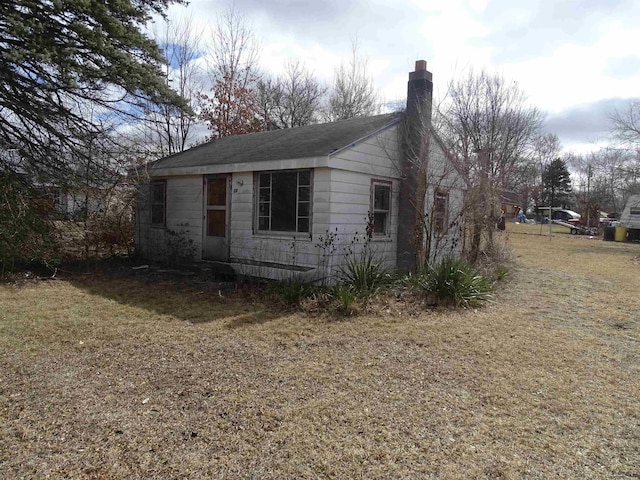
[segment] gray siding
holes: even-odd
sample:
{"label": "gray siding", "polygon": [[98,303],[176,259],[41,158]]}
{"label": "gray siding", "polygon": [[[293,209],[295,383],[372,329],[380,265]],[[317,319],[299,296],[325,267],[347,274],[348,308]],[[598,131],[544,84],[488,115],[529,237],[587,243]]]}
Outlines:
{"label": "gray siding", "polygon": [[[150,183],[145,183],[139,188],[135,235],[137,250],[144,257],[153,260],[166,260],[183,243],[191,241],[190,248],[193,252],[193,260],[201,260],[202,244],[203,176],[185,176],[166,178],[166,226],[151,225]],[[187,249],[180,249],[184,256]],[[170,236],[170,232],[176,233]]]}
{"label": "gray siding", "polygon": [[[230,260],[238,272],[271,278],[282,278],[299,275],[320,279],[336,274],[344,264],[347,253],[358,255],[366,243],[373,254],[392,268],[396,265],[396,244],[398,224],[399,174],[398,164],[399,150],[397,126],[393,126],[335,152],[328,157],[295,161],[257,163],[258,171],[313,167],[312,230],[309,234],[255,232],[255,171],[249,171],[246,167],[231,169],[226,173],[232,173],[229,216],[230,246]],[[179,232],[195,246],[195,260],[201,259],[203,234],[203,175],[167,176],[167,228],[150,226],[150,209],[147,184],[140,188],[136,231],[136,240],[140,252],[148,258],[159,259],[166,253],[167,229]],[[439,145],[433,142],[428,174],[427,208],[436,188],[445,189],[449,194],[449,219],[453,222],[462,207],[464,185],[458,173],[451,167]],[[388,234],[366,239],[367,218],[371,207],[372,180],[391,182],[391,201]],[[275,268],[276,264],[295,268]],[[451,235],[448,240],[455,243]]]}

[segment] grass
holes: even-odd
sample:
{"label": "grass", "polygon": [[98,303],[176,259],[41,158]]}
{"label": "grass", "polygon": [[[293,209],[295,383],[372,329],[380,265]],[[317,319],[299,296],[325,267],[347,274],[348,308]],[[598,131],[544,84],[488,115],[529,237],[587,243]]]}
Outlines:
{"label": "grass", "polygon": [[379,301],[368,315],[349,319],[288,313],[248,292],[199,291],[141,279],[69,277],[56,281],[0,286],[0,478],[279,478],[639,478],[640,467],[640,246],[557,233],[549,240],[529,225],[509,225],[509,240],[519,263],[495,294],[495,302],[480,310],[423,312],[395,297]]}

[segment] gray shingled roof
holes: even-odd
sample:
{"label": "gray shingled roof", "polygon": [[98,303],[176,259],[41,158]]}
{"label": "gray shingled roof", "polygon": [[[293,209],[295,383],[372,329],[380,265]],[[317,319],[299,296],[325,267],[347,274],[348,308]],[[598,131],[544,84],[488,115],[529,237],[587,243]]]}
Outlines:
{"label": "gray shingled roof", "polygon": [[357,118],[334,122],[287,129],[269,131],[221,138],[159,160],[153,164],[152,168],[198,167],[208,165],[218,165],[325,156],[379,130],[387,125],[394,123],[401,117],[399,113]]}

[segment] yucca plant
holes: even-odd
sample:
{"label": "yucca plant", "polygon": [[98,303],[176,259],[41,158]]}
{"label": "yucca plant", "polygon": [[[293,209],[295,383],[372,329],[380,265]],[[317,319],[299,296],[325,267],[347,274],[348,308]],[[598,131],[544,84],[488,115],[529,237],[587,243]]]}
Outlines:
{"label": "yucca plant", "polygon": [[350,315],[354,313],[354,308],[358,297],[356,293],[352,288],[343,284],[339,284],[333,288],[333,292],[337,308],[338,311],[344,315]]}
{"label": "yucca plant", "polygon": [[359,296],[363,297],[370,296],[376,293],[380,288],[389,284],[393,281],[391,271],[384,265],[382,260],[369,248],[364,248],[359,255],[347,255],[345,264],[341,269],[341,283],[349,288]]}
{"label": "yucca plant", "polygon": [[453,257],[446,257],[439,263],[427,265],[424,270],[415,277],[415,284],[428,294],[433,295],[438,303],[452,305],[456,307],[468,307],[477,305],[488,300],[492,289],[492,283],[465,260]]}

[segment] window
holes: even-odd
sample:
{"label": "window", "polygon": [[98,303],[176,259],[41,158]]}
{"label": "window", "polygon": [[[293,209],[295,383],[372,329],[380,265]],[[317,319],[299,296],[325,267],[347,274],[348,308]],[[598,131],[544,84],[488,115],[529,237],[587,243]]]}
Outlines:
{"label": "window", "polygon": [[311,202],[311,170],[287,171],[257,173],[258,192],[257,199],[257,222],[259,231],[288,232],[310,232]]}
{"label": "window", "polygon": [[445,234],[447,228],[448,206],[448,193],[436,190],[434,197],[433,222],[433,227],[434,233],[441,235]]}
{"label": "window", "polygon": [[385,181],[372,181],[372,203],[371,208],[373,224],[369,229],[371,234],[380,236],[389,234],[390,218],[391,182]]}
{"label": "window", "polygon": [[151,225],[165,225],[166,221],[166,181],[153,181],[150,186],[151,200]]}

